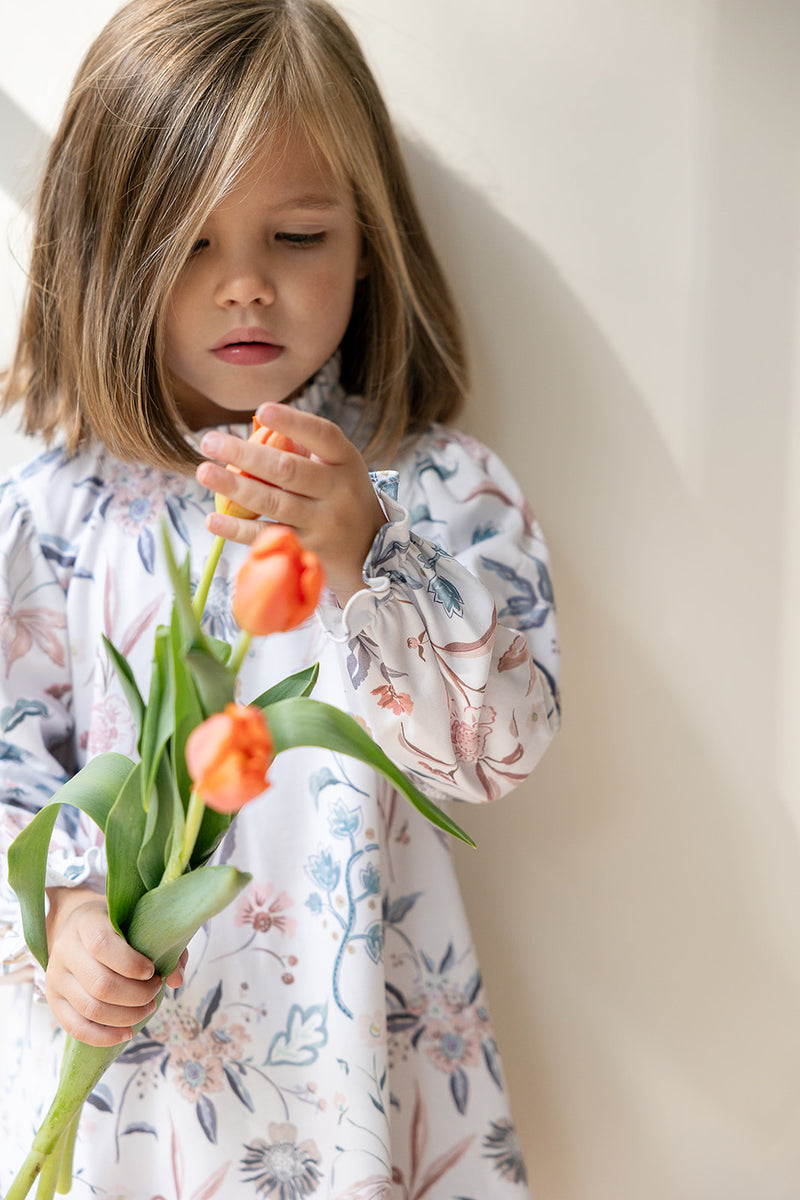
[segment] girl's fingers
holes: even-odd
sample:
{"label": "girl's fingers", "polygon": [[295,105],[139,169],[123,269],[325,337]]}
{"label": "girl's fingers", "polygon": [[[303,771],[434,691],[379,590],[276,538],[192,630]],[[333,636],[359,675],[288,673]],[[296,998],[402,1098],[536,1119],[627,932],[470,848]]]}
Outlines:
{"label": "girl's fingers", "polygon": [[152,962],[133,948],[113,928],[104,912],[98,908],[97,912],[89,912],[84,919],[75,921],[78,934],[78,942],[84,953],[76,957],[74,963],[87,971],[96,963],[106,968],[118,977],[123,977],[128,981],[143,981],[145,991],[158,990]]}
{"label": "girl's fingers", "polygon": [[[70,1006],[76,1014],[92,1024],[110,1027],[116,1029],[126,1029],[149,1017],[156,1010],[156,999],[152,996],[143,1003],[116,1003],[102,999],[86,989],[74,975],[67,974],[60,980],[60,999]],[[116,985],[111,985],[108,990],[112,994],[116,994]]]}
{"label": "girl's fingers", "polygon": [[[261,480],[233,474],[220,468],[214,468],[214,474],[208,473],[209,480],[213,478],[214,483],[209,485],[216,491],[269,521],[291,526],[299,531],[313,523],[315,516],[315,507],[319,501],[287,491]],[[232,517],[227,514],[211,514],[215,517],[225,517],[224,523],[216,520],[208,522],[208,529],[232,540],[250,542],[260,528],[252,529],[253,521]],[[199,478],[202,467],[197,470]]]}
{"label": "girl's fingers", "polygon": [[251,476],[288,492],[319,499],[324,489],[324,475],[320,468],[322,464],[299,454],[262,445],[216,432],[204,438],[201,449],[212,458],[235,467],[244,474],[228,471],[223,475],[219,472],[226,469],[213,461],[200,464],[196,474],[198,481],[211,490],[227,495],[231,480]]}
{"label": "girl's fingers", "polygon": [[339,464],[345,462],[353,448],[352,444],[338,425],[326,419],[285,404],[267,403],[258,408],[256,416],[260,423],[290,437],[327,464]]}

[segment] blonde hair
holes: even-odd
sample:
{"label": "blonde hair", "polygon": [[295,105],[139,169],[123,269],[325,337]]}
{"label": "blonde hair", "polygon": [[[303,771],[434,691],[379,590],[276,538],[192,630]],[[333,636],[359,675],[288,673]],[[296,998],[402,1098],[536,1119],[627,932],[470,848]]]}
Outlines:
{"label": "blonde hair", "polygon": [[366,457],[374,463],[388,460],[404,434],[456,415],[466,387],[466,363],[457,312],[416,208],[394,131],[379,91],[351,29],[325,0],[134,0],[114,16],[89,50],[75,81],[40,184],[29,285],[16,353],[7,379],[2,408],[22,404],[24,432],[65,436],[68,452],[96,438],[118,457],[184,472],[200,461],[189,444],[164,366],[163,327],[168,299],[204,219],[236,181],[259,140],[301,130],[334,173],[353,190],[370,269],[357,286],[352,316],[341,347],[343,384],[365,398]]}

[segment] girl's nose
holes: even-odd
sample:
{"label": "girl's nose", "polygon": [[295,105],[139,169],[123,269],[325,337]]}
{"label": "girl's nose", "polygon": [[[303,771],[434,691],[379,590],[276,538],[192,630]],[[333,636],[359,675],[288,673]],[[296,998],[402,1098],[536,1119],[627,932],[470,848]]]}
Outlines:
{"label": "girl's nose", "polygon": [[252,258],[234,263],[230,263],[221,273],[215,288],[215,301],[220,307],[227,308],[238,306],[246,307],[254,304],[269,305],[273,303],[276,295],[275,286],[265,264]]}

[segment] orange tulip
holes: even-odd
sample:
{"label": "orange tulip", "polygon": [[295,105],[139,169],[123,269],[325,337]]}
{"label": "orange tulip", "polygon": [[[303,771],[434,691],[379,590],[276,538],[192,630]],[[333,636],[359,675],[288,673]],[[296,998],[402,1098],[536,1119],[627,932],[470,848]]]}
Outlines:
{"label": "orange tulip", "polygon": [[303,549],[292,529],[278,525],[267,525],[254,541],[249,554],[238,574],[233,601],[233,614],[241,628],[250,634],[265,635],[290,629],[302,623],[316,608],[324,580],[323,569],[316,555]]}
{"label": "orange tulip", "polygon": [[266,775],[273,757],[273,742],[261,709],[230,703],[223,712],[214,714],[194,729],[187,739],[185,751],[186,765],[196,793],[210,807],[221,813],[234,813],[269,787]]}
{"label": "orange tulip", "polygon": [[[283,450],[304,456],[309,457],[308,451],[288,437],[260,424],[254,415],[253,420],[253,431],[248,440],[259,444],[268,445],[278,450]],[[215,497],[215,505],[217,512],[245,519],[255,519],[259,514],[218,493]],[[248,478],[256,478],[248,472],[242,472],[241,469],[228,463],[226,469],[236,474],[243,474]]]}

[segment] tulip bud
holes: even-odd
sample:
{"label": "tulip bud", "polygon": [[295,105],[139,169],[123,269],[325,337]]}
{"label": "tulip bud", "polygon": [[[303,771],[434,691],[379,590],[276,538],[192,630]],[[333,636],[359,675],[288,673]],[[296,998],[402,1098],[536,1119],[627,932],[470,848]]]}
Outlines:
{"label": "tulip bud", "polygon": [[[278,450],[282,450],[308,457],[308,451],[303,447],[297,444],[289,437],[260,424],[254,415],[253,419],[253,431],[248,440],[258,444],[268,445]],[[259,514],[218,493],[215,496],[215,506],[217,512],[243,519],[255,519]],[[228,463],[225,468],[235,474],[243,474],[249,478],[256,478],[248,472],[242,472],[240,468]]]}
{"label": "tulip bud", "polygon": [[234,813],[269,787],[266,776],[273,757],[273,743],[263,712],[257,707],[228,704],[223,712],[214,714],[195,728],[187,739],[185,751],[186,765],[196,793],[210,808],[223,813]]}
{"label": "tulip bud", "polygon": [[233,598],[233,613],[240,627],[250,634],[264,635],[288,630],[302,623],[316,608],[324,580],[323,568],[316,555],[304,549],[291,529],[278,525],[267,525],[254,541],[249,554],[238,574]]}

